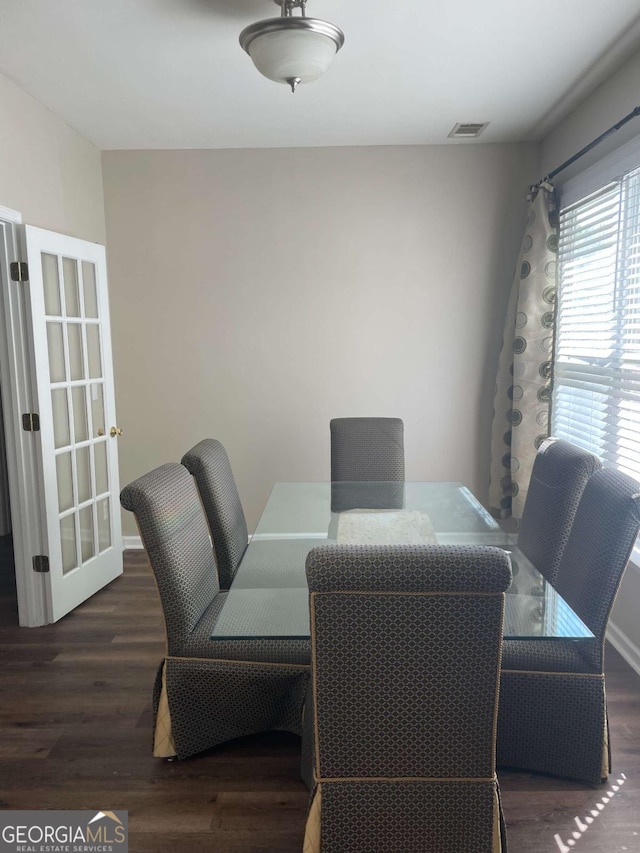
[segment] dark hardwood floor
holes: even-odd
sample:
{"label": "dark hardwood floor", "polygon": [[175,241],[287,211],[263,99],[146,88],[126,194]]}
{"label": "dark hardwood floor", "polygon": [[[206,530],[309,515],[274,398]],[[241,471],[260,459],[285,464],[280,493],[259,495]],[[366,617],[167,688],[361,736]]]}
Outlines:
{"label": "dark hardwood floor", "polygon": [[[151,689],[164,646],[161,612],[150,570],[143,552],[126,552],[125,575],[55,625],[37,629],[18,628],[14,592],[0,590],[0,809],[124,809],[129,811],[130,850],[136,853],[200,853],[301,853],[308,792],[298,777],[299,740],[293,736],[274,734],[242,739],[183,762],[165,762],[151,757]],[[598,788],[546,777],[514,772],[499,773],[511,853],[640,851],[640,680],[612,648],[608,650],[607,673],[614,770],[608,785]]]}

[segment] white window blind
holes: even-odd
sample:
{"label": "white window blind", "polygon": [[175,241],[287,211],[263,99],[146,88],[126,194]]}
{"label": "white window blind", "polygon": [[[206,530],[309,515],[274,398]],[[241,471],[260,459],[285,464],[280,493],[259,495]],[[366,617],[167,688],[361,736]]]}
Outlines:
{"label": "white window blind", "polygon": [[560,211],[559,278],[552,409],[552,433],[594,452],[606,462],[640,479],[640,168],[636,168]]}

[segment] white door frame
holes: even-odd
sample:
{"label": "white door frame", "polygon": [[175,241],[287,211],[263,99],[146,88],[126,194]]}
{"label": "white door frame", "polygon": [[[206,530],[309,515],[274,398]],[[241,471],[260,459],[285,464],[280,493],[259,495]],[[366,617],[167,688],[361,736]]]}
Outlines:
{"label": "white door frame", "polygon": [[3,403],[16,581],[18,597],[19,622],[21,626],[34,627],[50,623],[51,604],[45,577],[33,570],[33,557],[42,553],[43,534],[35,442],[35,435],[22,429],[22,414],[32,412],[34,379],[29,356],[28,328],[32,325],[26,321],[29,301],[25,299],[23,283],[11,281],[10,264],[24,259],[27,255],[18,240],[17,227],[23,221],[19,211],[0,206],[0,277],[2,284],[1,300],[4,311],[4,327],[0,332],[0,373],[3,391]]}

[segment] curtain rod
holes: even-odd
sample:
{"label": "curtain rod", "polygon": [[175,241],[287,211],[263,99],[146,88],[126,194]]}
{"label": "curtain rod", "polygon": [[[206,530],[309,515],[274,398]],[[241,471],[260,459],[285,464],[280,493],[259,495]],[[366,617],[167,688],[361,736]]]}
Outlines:
{"label": "curtain rod", "polygon": [[640,116],[640,106],[638,106],[617,123],[612,126],[591,142],[544,177],[530,187],[530,191],[537,190],[545,181],[550,181],[558,174],[576,161],[594,148],[611,135],[616,132],[633,119]]}

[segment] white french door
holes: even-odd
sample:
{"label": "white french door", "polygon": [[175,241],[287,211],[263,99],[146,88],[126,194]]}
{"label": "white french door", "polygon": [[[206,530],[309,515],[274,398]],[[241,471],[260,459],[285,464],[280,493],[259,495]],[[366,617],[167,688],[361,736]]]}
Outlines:
{"label": "white french door", "polygon": [[24,225],[24,245],[28,264],[27,309],[33,359],[33,413],[22,414],[24,430],[34,430],[41,501],[43,554],[35,557],[32,570],[42,573],[45,582],[47,621],[56,621],[122,573],[122,538],[119,506],[118,437],[121,433],[116,422],[105,255],[104,246]]}

